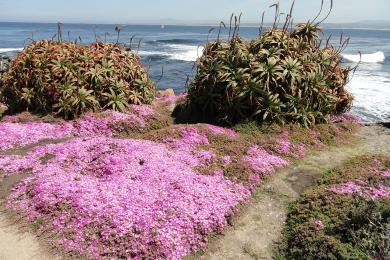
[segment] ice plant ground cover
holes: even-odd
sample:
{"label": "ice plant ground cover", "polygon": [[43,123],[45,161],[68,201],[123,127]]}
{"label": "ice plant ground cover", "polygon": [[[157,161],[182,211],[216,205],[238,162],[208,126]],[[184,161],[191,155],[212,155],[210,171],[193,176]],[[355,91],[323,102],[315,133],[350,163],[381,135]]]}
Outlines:
{"label": "ice plant ground cover", "polygon": [[161,120],[161,115],[155,112],[151,106],[147,105],[140,105],[138,106],[132,105],[127,113],[122,113],[110,110],[99,113],[87,113],[77,120],[71,121],[65,121],[51,118],[41,119],[36,116],[26,113],[13,116],[8,116],[3,119],[0,125],[0,152],[12,148],[35,144],[39,141],[62,138],[68,138],[74,136],[86,137],[87,136],[113,136],[118,135],[126,130],[135,133],[145,131],[150,127],[154,128],[153,124]]}
{"label": "ice plant ground cover", "polygon": [[34,227],[38,234],[46,234],[63,252],[92,259],[129,258],[143,258],[178,259],[206,246],[209,235],[222,232],[240,205],[249,201],[254,189],[264,177],[304,156],[308,152],[332,143],[345,141],[357,125],[349,120],[307,129],[292,126],[272,127],[265,131],[254,125],[242,125],[233,130],[205,124],[189,125],[174,124],[164,106],[172,105],[164,99],[151,106],[133,106],[126,114],[110,111],[97,114],[87,114],[73,121],[60,121],[23,114],[4,118],[0,123],[0,134],[3,138],[0,145],[0,174],[4,177],[23,173],[27,176],[9,193],[6,206],[16,213],[23,215]]}
{"label": "ice plant ground cover", "polygon": [[390,254],[390,181],[389,175],[390,165],[390,156],[371,155],[352,159],[344,165],[329,172],[320,180],[318,186],[307,192],[296,202],[292,204],[289,210],[287,222],[284,232],[284,239],[278,259],[299,259],[303,258],[314,259],[387,259]]}
{"label": "ice plant ground cover", "polygon": [[[10,197],[10,205],[18,211],[26,214],[32,222],[49,223],[42,230],[55,230],[61,244],[69,250],[86,255],[90,258],[99,258],[103,256],[118,258],[125,258],[139,256],[155,258],[179,258],[189,253],[206,242],[204,234],[222,229],[226,224],[226,216],[230,214],[233,208],[248,198],[249,192],[242,184],[234,183],[219,176],[207,176],[196,174],[192,168],[203,163],[203,158],[183,152],[177,153],[166,145],[144,140],[114,139],[107,137],[96,137],[84,139],[77,138],[59,145],[47,145],[34,149],[30,154],[32,164],[27,166],[32,168],[33,175],[22,182]],[[54,156],[47,163],[42,164],[34,160],[47,154]]]}

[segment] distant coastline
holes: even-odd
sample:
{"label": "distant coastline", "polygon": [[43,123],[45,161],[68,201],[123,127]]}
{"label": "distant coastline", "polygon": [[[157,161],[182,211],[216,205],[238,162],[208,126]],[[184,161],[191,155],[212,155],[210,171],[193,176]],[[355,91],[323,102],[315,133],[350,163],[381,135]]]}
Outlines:
{"label": "distant coastline", "polygon": [[[108,25],[137,26],[157,26],[161,27],[162,25],[167,26],[178,26],[201,27],[218,27],[220,24],[213,22],[194,22],[172,21],[163,21],[143,22],[116,23],[108,23],[100,22],[96,23],[68,22],[64,22],[65,24],[72,25]],[[378,22],[372,21],[367,21],[365,22],[339,23],[323,23],[321,28],[328,29],[334,29],[357,30],[367,30],[390,31],[390,21],[382,21]],[[0,19],[0,23],[7,24],[29,24],[33,23],[38,24],[56,24],[56,22],[41,22],[13,21],[1,21]],[[257,28],[260,26],[260,22],[243,22],[240,27]],[[264,23],[264,27],[272,27],[272,23]],[[225,24],[228,25],[230,21],[224,21]]]}

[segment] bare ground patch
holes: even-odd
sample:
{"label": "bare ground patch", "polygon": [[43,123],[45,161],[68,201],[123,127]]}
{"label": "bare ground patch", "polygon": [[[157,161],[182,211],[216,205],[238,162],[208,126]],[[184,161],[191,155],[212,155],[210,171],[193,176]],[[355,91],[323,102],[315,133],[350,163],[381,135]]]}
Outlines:
{"label": "bare ground patch", "polygon": [[[4,206],[5,200],[16,185],[30,174],[29,172],[21,174],[16,174],[8,176],[4,176],[0,171],[0,242],[0,260],[42,260],[49,259],[54,260],[63,258],[59,256],[44,238],[39,238],[31,232],[31,226],[24,220],[22,216],[18,216],[8,210]],[[12,155],[24,155],[31,151],[34,148],[43,145],[54,143],[60,143],[69,140],[69,138],[63,138],[65,139],[51,140],[43,140],[35,144],[18,148],[10,149],[1,153],[1,154]]]}

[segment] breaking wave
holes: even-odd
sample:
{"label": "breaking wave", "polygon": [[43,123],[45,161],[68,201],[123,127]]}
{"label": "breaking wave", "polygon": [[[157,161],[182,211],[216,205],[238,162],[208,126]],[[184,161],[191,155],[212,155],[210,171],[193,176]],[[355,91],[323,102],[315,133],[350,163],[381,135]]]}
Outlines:
{"label": "breaking wave", "polygon": [[375,63],[384,62],[385,58],[385,54],[382,52],[374,52],[376,53],[368,54],[361,54],[363,55],[356,54],[358,55],[350,54],[342,54],[342,57],[346,60],[354,62],[358,62],[360,61],[364,63]]}
{"label": "breaking wave", "polygon": [[164,40],[160,40],[150,41],[147,43],[154,43],[171,44],[185,44],[189,45],[200,44],[202,43],[202,41],[197,39],[168,39]]}
{"label": "breaking wave", "polygon": [[18,52],[23,50],[23,48],[0,48],[0,53],[14,52]]}
{"label": "breaking wave", "polygon": [[164,51],[146,51],[142,50],[138,52],[140,56],[155,57],[159,57],[162,59],[167,58],[167,59],[184,61],[191,62],[198,60],[196,59],[201,56],[203,51],[203,47],[199,46],[188,45],[176,44],[168,44],[164,47],[168,48]]}
{"label": "breaking wave", "polygon": [[390,122],[390,87],[389,74],[385,73],[377,73],[373,74],[370,72],[365,72],[359,71],[355,75],[349,83],[347,87],[354,97],[354,107],[351,109],[360,116],[367,122]]}

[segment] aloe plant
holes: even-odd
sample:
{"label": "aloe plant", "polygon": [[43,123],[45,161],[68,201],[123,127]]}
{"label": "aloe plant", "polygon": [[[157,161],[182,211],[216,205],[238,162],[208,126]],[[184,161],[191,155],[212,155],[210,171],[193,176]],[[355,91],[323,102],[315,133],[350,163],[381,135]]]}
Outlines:
{"label": "aloe plant", "polygon": [[34,42],[23,50],[12,63],[9,71],[3,76],[0,91],[2,102],[8,104],[11,112],[17,112],[23,110],[40,113],[52,113],[68,118],[74,118],[87,111],[94,111],[108,108],[123,111],[130,104],[150,103],[154,100],[155,92],[155,85],[150,79],[138,56],[132,52],[127,51],[122,47],[116,44],[96,42],[89,46],[79,45],[61,40],[53,41],[46,40]]}
{"label": "aloe plant", "polygon": [[283,28],[276,28],[277,18],[274,27],[264,31],[256,38],[249,42],[238,36],[238,28],[234,30],[233,36],[226,41],[218,39],[210,42],[206,45],[202,56],[197,62],[197,71],[195,79],[189,84],[187,101],[176,109],[188,118],[180,118],[186,120],[197,120],[230,125],[244,121],[254,120],[260,123],[295,123],[308,127],[314,124],[327,121],[330,115],[347,111],[350,107],[353,99],[350,93],[345,89],[350,69],[340,67],[340,50],[333,47],[327,43],[325,47],[321,47],[319,24],[310,22],[299,24],[291,30],[287,30],[289,18]]}

